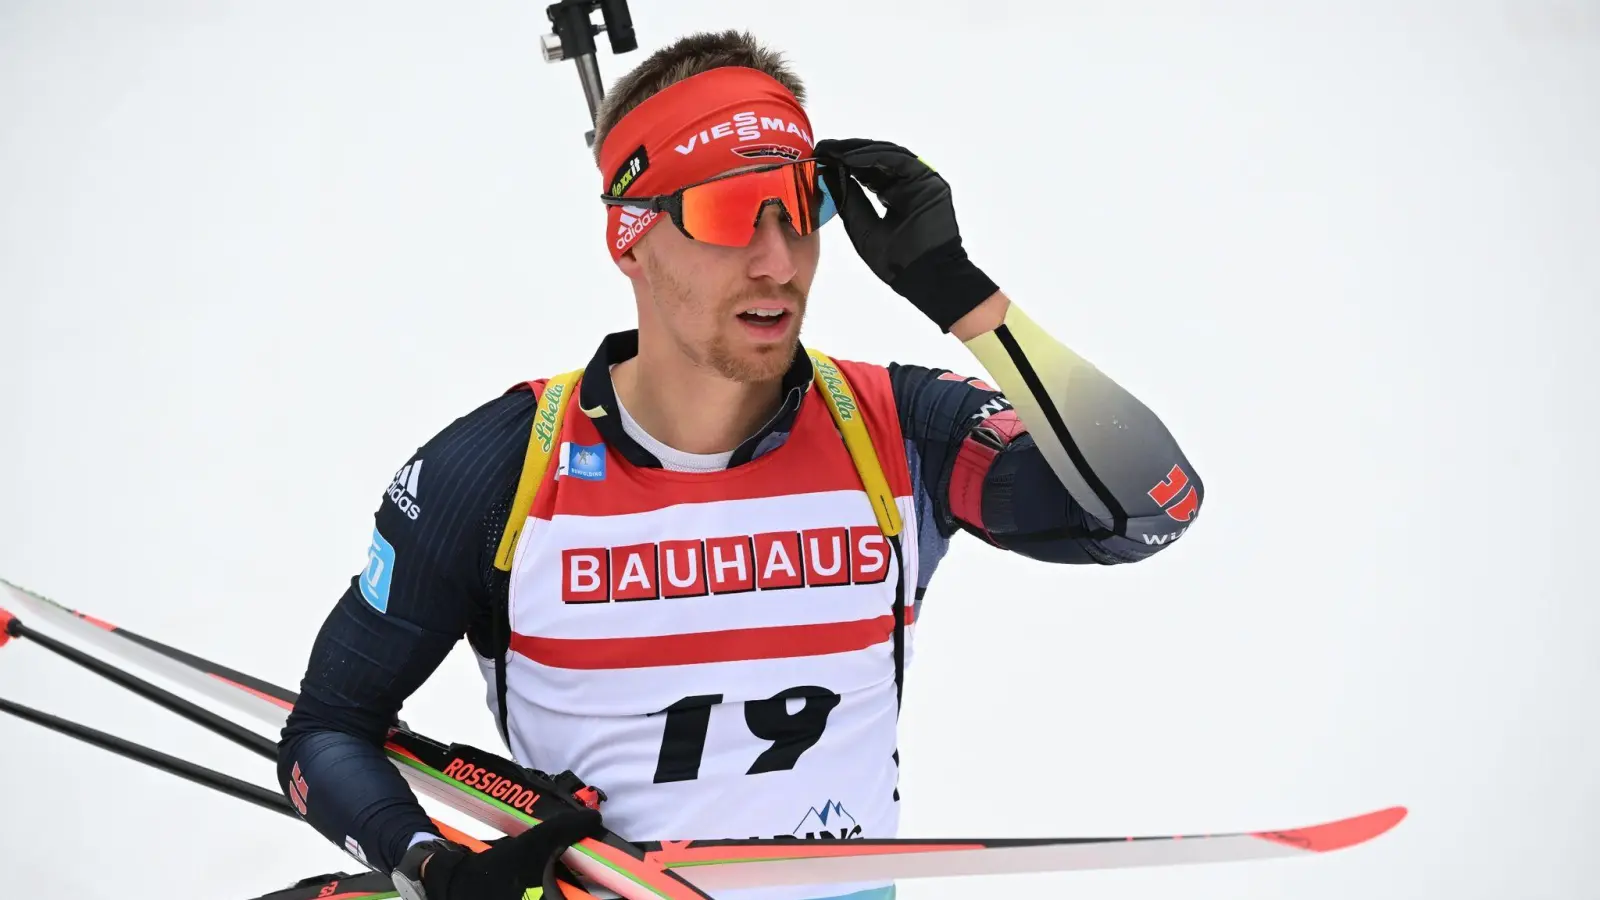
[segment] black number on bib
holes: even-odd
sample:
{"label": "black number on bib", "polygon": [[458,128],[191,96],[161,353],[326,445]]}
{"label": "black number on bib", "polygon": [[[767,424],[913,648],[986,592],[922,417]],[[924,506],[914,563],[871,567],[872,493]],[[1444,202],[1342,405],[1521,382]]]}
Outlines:
{"label": "black number on bib", "polygon": [[[752,735],[773,744],[758,756],[747,772],[752,774],[793,769],[801,755],[821,740],[830,714],[842,701],[839,695],[821,687],[801,686],[783,690],[769,699],[745,702],[745,722]],[[663,710],[666,717],[662,742],[653,783],[692,781],[698,777],[707,739],[712,706],[722,702],[723,694],[688,696]],[[789,701],[803,698],[804,704],[792,714],[788,708]]]}
{"label": "black number on bib", "polygon": [[665,709],[666,719],[662,744],[659,751],[654,783],[689,781],[697,779],[706,742],[712,705],[719,703],[723,700],[722,694],[685,697]]}
{"label": "black number on bib", "polygon": [[[761,753],[746,773],[752,774],[793,769],[801,755],[821,739],[831,712],[841,701],[840,695],[819,687],[796,687],[782,691],[768,700],[747,702],[745,706],[746,723],[752,734],[761,739],[773,742],[773,746]],[[790,699],[804,699],[804,705],[792,714],[787,708]]]}

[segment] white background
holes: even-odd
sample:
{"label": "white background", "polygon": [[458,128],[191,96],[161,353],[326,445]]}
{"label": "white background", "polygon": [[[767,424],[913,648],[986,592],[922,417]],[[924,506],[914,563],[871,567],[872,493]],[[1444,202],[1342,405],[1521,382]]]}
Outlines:
{"label": "white background", "polygon": [[[1600,868],[1596,755],[1600,734],[1593,534],[1596,307],[1600,299],[1600,5],[1579,0],[1300,2],[700,2],[633,0],[640,51],[599,59],[607,83],[679,33],[737,25],[783,47],[808,81],[817,134],[892,139],[928,156],[951,181],[969,251],[1040,323],[1150,404],[1182,442],[1211,492],[1198,525],[1171,550],[1137,567],[1058,569],[960,541],[931,591],[904,713],[904,833],[909,836],[1127,834],[1285,828],[1404,803],[1413,815],[1382,841],[1321,859],[902,885],[907,900],[1022,894],[1115,900],[1592,898]],[[543,1],[492,2],[0,2],[0,575],[112,621],[292,687],[323,615],[364,561],[372,515],[393,472],[433,432],[516,381],[581,366],[603,333],[632,326],[631,294],[608,258],[575,67],[542,62]],[[355,863],[305,827],[7,718],[0,722],[0,898],[243,898]],[[871,278],[839,230],[827,235],[806,341],[844,358],[915,361],[980,374],[969,354]],[[0,693],[272,785],[267,764],[20,641],[0,652]],[[402,713],[425,733],[498,747],[464,645]]]}

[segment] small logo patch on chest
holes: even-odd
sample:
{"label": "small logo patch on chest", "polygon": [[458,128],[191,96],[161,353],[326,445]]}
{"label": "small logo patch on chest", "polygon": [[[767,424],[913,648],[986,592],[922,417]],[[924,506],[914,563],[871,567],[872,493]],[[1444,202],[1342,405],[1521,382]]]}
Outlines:
{"label": "small logo patch on chest", "polygon": [[572,477],[592,481],[603,481],[606,477],[606,450],[603,442],[590,445],[576,444],[564,441],[561,445],[557,477]]}

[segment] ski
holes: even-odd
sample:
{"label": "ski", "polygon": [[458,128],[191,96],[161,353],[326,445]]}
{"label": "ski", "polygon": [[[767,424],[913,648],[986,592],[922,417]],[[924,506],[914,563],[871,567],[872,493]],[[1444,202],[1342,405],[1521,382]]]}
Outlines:
{"label": "ski", "polygon": [[[631,860],[677,872],[702,891],[830,884],[973,875],[1003,875],[1237,861],[1325,854],[1370,841],[1397,826],[1407,811],[1396,807],[1331,822],[1284,830],[1214,834],[1081,838],[993,839],[856,839],[825,841],[774,838],[648,842],[607,841]],[[482,820],[507,833],[517,833],[539,821],[537,798],[531,808],[522,802],[534,793],[523,769],[514,762],[465,744],[444,745],[413,733],[398,730],[390,734],[389,755],[424,777],[407,779],[433,797],[449,802],[451,794],[467,793],[495,810]]]}
{"label": "ski", "polygon": [[[299,819],[289,801],[281,794],[206,767],[66,719],[0,697],[1,712],[163,771],[288,817]],[[164,690],[35,631],[0,606],[0,648],[15,636],[37,643],[210,730],[227,731],[219,726],[230,724]],[[254,900],[291,900],[297,898],[368,900],[396,896],[388,874],[375,871],[359,876],[339,873],[303,879],[294,885]],[[477,853],[489,848],[487,843],[436,819],[430,820],[440,835]],[[594,896],[565,881],[558,881],[566,900],[595,900]],[[530,900],[537,900],[539,891],[529,893]]]}
{"label": "ski", "polygon": [[128,661],[210,699],[275,732],[281,731],[298,694],[150,639],[59,604],[41,595],[0,578],[0,610],[11,603],[38,621],[60,629],[82,643],[104,651],[112,657]]}
{"label": "ski", "polygon": [[139,678],[86,652],[33,629],[0,606],[0,625],[7,638],[22,637],[170,711],[223,737],[268,760],[276,761],[277,743],[245,728],[233,721]]}
{"label": "ski", "polygon": [[748,840],[667,842],[646,845],[646,856],[680,873],[705,890],[982,875],[989,876],[1242,861],[1324,854],[1370,841],[1395,827],[1407,814],[1401,806],[1331,822],[1288,830],[1207,835],[1033,839],[853,839],[845,841],[797,841]]}
{"label": "ski", "polygon": [[[512,788],[506,777],[484,792],[460,783],[461,790],[441,789],[440,784],[459,783],[429,765],[453,749],[395,727],[385,751],[414,788],[512,836],[570,808],[564,800],[527,786],[528,771],[506,760],[505,764],[521,783],[517,795],[527,812],[516,810],[500,801]],[[575,873],[630,900],[712,900],[705,894],[655,860],[647,859],[635,846],[608,832],[606,838],[586,838],[568,849],[561,858]],[[231,736],[236,724],[30,627],[0,605],[0,636],[24,638],[218,733]],[[54,603],[5,581],[0,585],[32,613],[47,610],[55,612],[54,623],[77,634],[101,633],[125,636],[141,649],[160,654],[156,648],[181,652]],[[193,666],[187,670],[163,667],[172,679],[187,684],[197,683]],[[276,743],[255,735],[265,746],[251,746],[262,755],[276,762]],[[184,657],[214,671],[223,667],[184,653]],[[268,690],[252,694],[288,693],[271,685],[250,679]],[[465,836],[453,829],[440,833],[453,839]],[[231,681],[249,677],[228,670]]]}
{"label": "ski", "polygon": [[[823,841],[775,838],[632,843],[613,836],[574,847],[562,859],[579,874],[627,898],[667,887],[648,896],[705,897],[703,891],[970,875],[995,875],[1174,865],[1321,855],[1365,843],[1393,829],[1408,813],[1398,806],[1335,821],[1292,829],[1216,834],[1078,838],[998,839],[858,839]],[[503,757],[469,746],[436,742],[400,726],[392,730],[384,750],[414,789],[504,833],[517,834],[541,821],[541,799],[528,784],[526,769]],[[86,638],[94,631],[118,653],[117,640],[136,648],[118,654],[136,657],[142,652],[160,660],[153,668],[199,690],[202,682],[256,698],[255,703],[230,702],[263,722],[284,716],[294,696],[283,689],[69,609],[1,580],[11,598],[31,612],[51,609],[54,623]]]}
{"label": "ski", "polygon": [[[298,818],[288,800],[279,794],[225,774],[63,718],[0,698],[0,711],[163,771],[211,788],[226,795],[292,818]],[[398,896],[387,873],[372,870],[359,876],[341,872],[302,879],[290,887],[257,897],[252,900],[379,900]],[[442,835],[476,852],[487,849],[487,844],[444,823],[433,820]],[[596,900],[593,896],[564,881],[559,881],[565,900]],[[17,635],[0,629],[0,641]]]}

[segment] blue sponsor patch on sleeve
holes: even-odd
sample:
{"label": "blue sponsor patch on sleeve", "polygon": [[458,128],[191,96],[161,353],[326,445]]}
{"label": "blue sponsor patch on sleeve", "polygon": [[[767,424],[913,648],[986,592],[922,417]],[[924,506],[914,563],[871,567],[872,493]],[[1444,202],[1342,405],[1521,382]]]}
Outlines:
{"label": "blue sponsor patch on sleeve", "polygon": [[371,606],[381,613],[386,613],[395,559],[395,550],[376,528],[373,531],[368,553],[367,566],[359,578],[360,589],[363,596]]}

